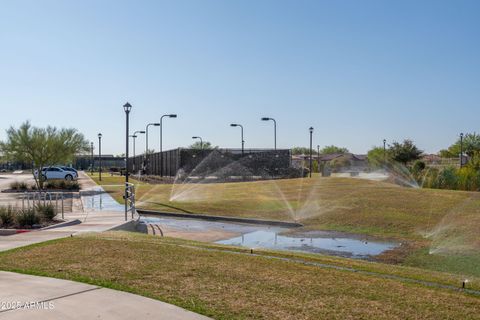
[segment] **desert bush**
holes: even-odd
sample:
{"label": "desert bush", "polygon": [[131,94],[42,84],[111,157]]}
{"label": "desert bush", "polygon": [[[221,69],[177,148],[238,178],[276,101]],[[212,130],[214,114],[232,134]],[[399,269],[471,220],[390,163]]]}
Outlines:
{"label": "desert bush", "polygon": [[79,185],[78,181],[73,181],[67,182],[66,180],[65,185],[65,189],[70,190],[78,190],[80,189],[80,185]]}
{"label": "desert bush", "polygon": [[10,183],[10,188],[13,190],[19,190],[19,183],[18,181],[14,181]]}
{"label": "desert bush", "polygon": [[38,215],[45,221],[52,221],[56,215],[55,209],[53,205],[52,204],[48,204],[42,205],[43,204],[39,204],[35,206],[35,210]]}
{"label": "desert bush", "polygon": [[426,163],[420,160],[416,160],[413,165],[412,169],[414,173],[417,173],[423,171],[426,167]]}
{"label": "desert bush", "polygon": [[19,190],[26,191],[28,188],[28,186],[26,182],[23,181],[19,183]]}
{"label": "desert bush", "polygon": [[57,182],[53,180],[50,180],[45,183],[45,189],[56,189],[58,185],[58,183]]}
{"label": "desert bush", "polygon": [[19,226],[26,227],[30,227],[40,222],[40,218],[37,214],[34,209],[26,209],[19,211],[16,215],[16,221]]}
{"label": "desert bush", "polygon": [[440,171],[440,172],[437,179],[438,181],[438,188],[443,189],[453,189],[453,190],[457,189],[458,185],[458,180],[457,169],[453,167],[448,167]]}
{"label": "desert bush", "polygon": [[480,176],[479,171],[474,169],[473,167],[468,166],[462,168],[457,171],[458,181],[458,189],[469,191],[478,191],[480,186]]}
{"label": "desert bush", "polygon": [[6,206],[4,207],[0,207],[0,225],[2,225],[4,227],[8,227],[14,223],[15,221],[15,211],[13,207],[11,206]]}

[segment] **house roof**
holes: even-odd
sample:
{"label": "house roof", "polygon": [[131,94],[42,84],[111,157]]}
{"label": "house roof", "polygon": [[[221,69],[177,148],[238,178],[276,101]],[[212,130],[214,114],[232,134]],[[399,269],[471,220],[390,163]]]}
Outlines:
{"label": "house roof", "polygon": [[350,153],[336,153],[332,154],[320,155],[320,160],[326,162],[331,161],[340,157],[345,157],[353,160],[362,161],[366,160],[367,156],[365,155],[358,155]]}

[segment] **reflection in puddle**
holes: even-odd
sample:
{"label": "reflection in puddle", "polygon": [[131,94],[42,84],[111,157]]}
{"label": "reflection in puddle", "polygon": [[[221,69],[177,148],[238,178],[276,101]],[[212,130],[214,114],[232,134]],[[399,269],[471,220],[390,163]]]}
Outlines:
{"label": "reflection in puddle", "polygon": [[140,220],[146,223],[154,223],[162,226],[184,231],[195,232],[221,231],[234,232],[241,235],[229,239],[217,241],[218,244],[241,246],[252,248],[261,248],[279,250],[300,251],[314,253],[321,253],[355,258],[366,259],[399,246],[395,243],[375,241],[367,241],[357,236],[353,235],[320,231],[313,231],[286,235],[285,232],[290,229],[286,228],[247,224],[211,221],[193,219],[143,216]]}
{"label": "reflection in puddle", "polygon": [[97,211],[123,211],[125,206],[120,204],[115,200],[114,200],[112,196],[104,191],[102,187],[97,187],[90,191],[85,191],[81,193],[82,200],[84,209],[92,210]]}
{"label": "reflection in puddle", "polygon": [[249,233],[227,240],[218,241],[217,243],[255,248],[265,248],[279,250],[284,250],[301,251],[315,253],[329,253],[335,255],[346,256],[354,258],[366,258],[380,254],[387,250],[395,248],[397,244],[385,242],[376,242],[359,240],[359,239],[345,237],[345,235],[336,237],[316,235],[317,236],[302,234],[297,234],[293,236],[285,236],[273,231],[265,230],[261,230]]}

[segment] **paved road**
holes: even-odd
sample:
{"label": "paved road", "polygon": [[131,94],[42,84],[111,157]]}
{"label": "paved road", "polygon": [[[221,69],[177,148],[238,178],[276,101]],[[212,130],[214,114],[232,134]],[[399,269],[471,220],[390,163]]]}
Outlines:
{"label": "paved road", "polygon": [[12,320],[17,319],[53,319],[139,319],[200,320],[208,318],[172,305],[159,301],[128,293],[76,282],[0,271],[0,319]]}

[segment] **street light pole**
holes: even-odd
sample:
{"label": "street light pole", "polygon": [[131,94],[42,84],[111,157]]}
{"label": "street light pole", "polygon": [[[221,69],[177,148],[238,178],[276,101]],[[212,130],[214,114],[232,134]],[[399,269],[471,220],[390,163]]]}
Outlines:
{"label": "street light pole", "polygon": [[320,174],[320,145],[317,145],[317,169]]}
{"label": "street light pole", "polygon": [[[126,116],[126,151],[125,156],[126,162],[125,181],[127,184],[129,180],[129,165],[128,167],[129,161],[129,114],[132,108],[132,107],[128,102],[123,106]],[[127,199],[124,200],[127,201]]]}
{"label": "street light pole", "polygon": [[147,124],[145,132],[146,134],[146,142],[145,153],[147,156],[148,152],[148,134],[149,126],[160,126],[160,123],[151,123]]}
{"label": "street light pole", "polygon": [[177,118],[177,114],[164,114],[166,115],[162,115],[160,119],[160,161],[161,169],[160,167],[161,177],[163,177],[163,153],[162,155],[163,149],[163,143],[162,139],[163,131],[163,118],[166,117],[173,118]]}
{"label": "street light pole", "polygon": [[241,129],[241,134],[242,150],[242,157],[244,154],[244,142],[245,144],[244,137],[244,129],[242,125],[234,123],[233,123],[229,126],[234,127],[240,127]]}
{"label": "street light pole", "polygon": [[126,116],[126,150],[125,157],[126,161],[125,180],[124,204],[125,206],[125,221],[127,221],[128,203],[128,195],[129,185],[128,187],[129,171],[128,165],[129,159],[128,161],[129,155],[129,114],[132,108],[132,107],[128,102],[123,106]]}
{"label": "street light pole", "polygon": [[149,151],[148,146],[148,132],[149,126],[153,125],[154,126],[160,126],[160,123],[151,123],[147,124],[145,132],[146,132],[146,136],[145,153],[145,170],[148,170],[149,163],[148,154]]}
{"label": "street light pole", "polygon": [[93,176],[94,160],[94,143],[92,142],[90,143],[91,149],[91,175]]}
{"label": "street light pole", "polygon": [[138,132],[140,134],[145,134],[145,131],[135,131],[133,135],[129,136],[133,138],[133,170],[135,173],[135,166],[136,158],[135,160],[136,154],[136,149],[135,144]]}
{"label": "street light pole", "polygon": [[383,139],[383,161],[385,167],[386,164],[386,139]]}
{"label": "street light pole", "polygon": [[263,121],[273,121],[274,125],[274,150],[278,149],[277,148],[277,127],[276,120],[274,118],[268,117],[264,117],[260,119]]}
{"label": "street light pole", "polygon": [[463,133],[460,133],[460,168],[464,167],[463,166]]}
{"label": "street light pole", "polygon": [[203,141],[201,137],[199,136],[193,136],[192,139],[199,139],[200,141],[200,145],[202,151],[203,149]]}
{"label": "street light pole", "polygon": [[101,142],[102,134],[100,133],[98,133],[99,147],[99,181],[102,181],[102,175],[101,177],[102,171],[102,166],[101,149]]}
{"label": "street light pole", "polygon": [[312,176],[312,171],[313,167],[312,156],[313,152],[312,147],[312,137],[314,129],[315,128],[311,127],[309,128],[310,138],[310,151],[309,164],[310,170],[309,175],[311,179]]}

